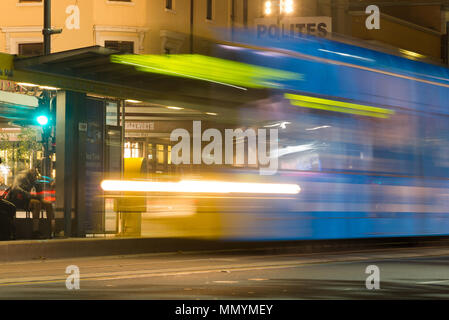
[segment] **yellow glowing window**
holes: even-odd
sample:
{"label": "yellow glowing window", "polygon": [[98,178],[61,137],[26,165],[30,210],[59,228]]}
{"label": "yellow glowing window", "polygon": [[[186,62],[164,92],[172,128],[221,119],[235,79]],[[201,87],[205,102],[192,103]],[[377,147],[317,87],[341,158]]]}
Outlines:
{"label": "yellow glowing window", "polygon": [[153,160],[153,146],[152,144],[148,144],[147,155],[148,153],[148,160]]}
{"label": "yellow glowing window", "polygon": [[140,143],[135,143],[127,142],[125,143],[124,158],[139,158],[141,153]]}
{"label": "yellow glowing window", "polygon": [[170,166],[171,162],[171,153],[172,147],[170,146],[168,146],[168,158],[167,162]]}
{"label": "yellow glowing window", "polygon": [[164,164],[165,162],[164,145],[162,145],[158,144],[157,147],[157,151],[156,149],[157,155],[157,160],[158,164]]}

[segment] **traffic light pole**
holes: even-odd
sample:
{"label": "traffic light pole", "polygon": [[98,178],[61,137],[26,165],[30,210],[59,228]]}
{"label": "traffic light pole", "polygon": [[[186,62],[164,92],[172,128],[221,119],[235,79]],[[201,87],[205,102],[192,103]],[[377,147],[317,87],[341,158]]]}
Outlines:
{"label": "traffic light pole", "polygon": [[44,0],[44,27],[42,33],[43,33],[44,41],[44,55],[49,55],[51,52],[51,35],[56,34],[62,33],[62,29],[52,29],[51,24],[51,0]]}
{"label": "traffic light pole", "polygon": [[44,0],[44,27],[43,31],[44,41],[44,55],[49,55],[51,52],[51,31],[50,33],[51,27],[51,0]]}
{"label": "traffic light pole", "polygon": [[[52,126],[52,122],[50,120],[48,123],[42,126],[42,142],[44,150],[44,154],[42,166],[42,175],[46,177],[50,177],[50,166],[51,162],[50,155],[51,155],[50,150],[49,141],[51,137]],[[51,112],[50,103],[50,95],[48,91],[44,91],[40,103],[42,106],[41,110],[45,110],[47,115]]]}

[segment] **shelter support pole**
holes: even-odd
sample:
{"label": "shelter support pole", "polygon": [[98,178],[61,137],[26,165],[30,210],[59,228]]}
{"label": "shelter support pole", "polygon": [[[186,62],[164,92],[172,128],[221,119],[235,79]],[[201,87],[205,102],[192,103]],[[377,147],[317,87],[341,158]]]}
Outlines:
{"label": "shelter support pole", "polygon": [[85,237],[84,223],[85,207],[85,194],[84,187],[86,155],[85,149],[86,133],[85,112],[86,98],[85,94],[68,91],[62,91],[57,93],[57,105],[56,116],[57,120],[56,129],[56,219],[63,222],[64,237],[69,237],[73,236],[80,237]]}

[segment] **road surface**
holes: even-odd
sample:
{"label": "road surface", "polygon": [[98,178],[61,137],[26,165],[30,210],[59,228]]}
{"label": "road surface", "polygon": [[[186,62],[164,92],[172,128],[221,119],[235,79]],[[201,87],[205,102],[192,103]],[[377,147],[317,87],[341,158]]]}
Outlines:
{"label": "road surface", "polygon": [[[449,249],[437,247],[430,248],[396,249],[356,252],[341,252],[333,254],[270,254],[222,252],[158,254],[133,256],[122,256],[60,260],[38,260],[27,262],[0,264],[0,299],[180,299],[203,300],[226,299],[449,299]],[[380,290],[370,290],[366,289],[366,268],[371,265],[378,266],[380,273]],[[66,270],[67,266],[76,266],[80,273],[80,290],[68,290],[66,286],[67,277]],[[68,281],[73,285],[75,281]]]}

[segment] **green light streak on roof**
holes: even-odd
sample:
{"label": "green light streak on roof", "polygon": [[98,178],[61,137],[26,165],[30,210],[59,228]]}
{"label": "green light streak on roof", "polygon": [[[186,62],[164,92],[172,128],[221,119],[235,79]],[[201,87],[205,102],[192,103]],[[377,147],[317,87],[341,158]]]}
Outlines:
{"label": "green light streak on roof", "polygon": [[353,114],[372,117],[381,118],[388,118],[395,113],[393,110],[382,108],[363,105],[338,101],[306,96],[301,95],[289,94],[284,94],[285,98],[289,99],[292,105],[307,108],[317,109],[338,112]]}
{"label": "green light streak on roof", "polygon": [[299,80],[303,80],[303,75],[291,72],[269,68],[207,56],[199,55],[187,55],[181,54],[179,55],[111,55],[111,62],[116,63],[134,66],[137,70],[141,71],[200,80],[212,82],[239,88],[245,90],[245,88],[282,88],[280,81],[290,80],[294,79]]}

